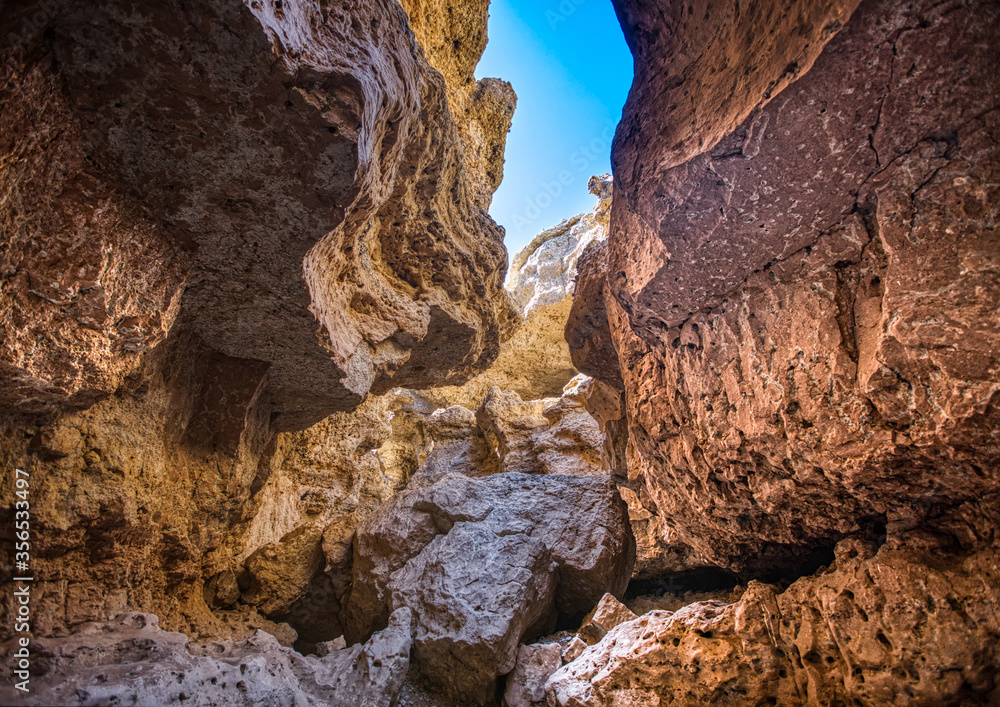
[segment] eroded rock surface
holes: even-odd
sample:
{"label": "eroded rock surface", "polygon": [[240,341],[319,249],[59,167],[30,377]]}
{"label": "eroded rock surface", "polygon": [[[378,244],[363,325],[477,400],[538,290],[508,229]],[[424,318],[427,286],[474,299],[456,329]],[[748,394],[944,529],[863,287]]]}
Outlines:
{"label": "eroded rock surface", "polygon": [[573,289],[580,256],[589,246],[606,238],[614,185],[609,174],[590,178],[589,189],[599,199],[592,212],[578,215],[542,232],[512,258],[507,287],[522,318],[521,324],[510,339],[501,344],[499,357],[488,370],[460,387],[440,387],[435,392],[450,404],[459,404],[475,410],[493,386],[516,393],[526,401],[559,396],[564,386],[578,373],[568,351],[564,332],[573,299]]}
{"label": "eroded rock surface", "polygon": [[513,671],[508,675],[502,705],[506,707],[544,707],[546,703],[545,686],[549,677],[562,666],[562,648],[557,642],[537,644],[523,645],[518,649],[517,660]]}
{"label": "eroded rock surface", "polygon": [[[992,3],[894,3],[866,0],[857,7],[814,4],[711,30],[713,16],[769,11],[730,2],[672,17],[670,33],[653,30],[664,17],[642,2],[616,3],[637,59],[637,79],[613,150],[616,186],[609,239],[584,253],[567,338],[579,369],[624,392],[629,501],[642,559],[664,574],[713,567],[749,578],[800,579],[784,592],[755,583],[736,604],[704,604],[623,624],[552,678],[549,704],[703,704],[712,701],[785,704],[980,704],[996,700],[995,606],[995,517],[1000,465],[998,438],[1000,351],[997,219],[1000,86],[995,68],[997,9]],[[747,79],[729,83],[739,52],[761,42],[773,45],[765,56],[737,60]],[[795,31],[779,28],[815,14]],[[885,542],[876,556],[859,548]]]}
{"label": "eroded rock surface", "polygon": [[[467,176],[461,140],[448,110],[446,81],[428,63],[397,4],[378,0],[351,7],[322,8],[310,2],[280,7],[223,0],[190,9],[179,4],[131,5],[104,3],[97,9],[70,2],[5,4],[4,87],[14,112],[5,112],[3,193],[5,298],[10,314],[4,326],[5,407],[33,414],[83,407],[114,391],[138,365],[139,355],[163,339],[180,316],[211,349],[267,372],[263,383],[278,429],[302,429],[335,411],[354,408],[370,389],[462,382],[490,363],[516,317],[502,287],[505,257],[501,231],[484,213],[485,190]],[[502,157],[503,129],[490,151]]]}
{"label": "eroded rock surface", "polygon": [[[375,707],[395,705],[407,674],[411,641],[410,613],[403,608],[393,614],[386,629],[363,644],[332,652],[321,658],[303,656],[280,645],[274,637],[262,631],[243,641],[189,645],[186,635],[161,630],[154,614],[126,613],[111,621],[84,624],[68,636],[33,641],[36,670],[26,694],[5,683],[0,689],[0,698],[10,704],[41,705],[95,705],[118,704],[163,705],[201,704],[283,707],[290,705],[354,705]],[[8,642],[5,649],[15,650]]]}
{"label": "eroded rock surface", "polygon": [[[503,286],[506,259],[501,230],[484,212],[498,179],[488,181],[465,156],[488,143],[490,159],[499,162],[512,104],[479,101],[480,144],[460,133],[449,98],[456,77],[433,68],[398,4],[381,0],[345,5],[213,2],[192,8],[182,3],[105,3],[99,6],[58,1],[6,3],[1,10],[0,204],[2,279],[0,456],[5,484],[18,467],[32,474],[32,568],[37,570],[37,635],[50,635],[133,608],[158,614],[166,627],[203,638],[242,638],[257,627],[268,627],[289,644],[298,636],[307,645],[340,635],[339,608],[349,583],[353,532],[360,518],[402,487],[424,459],[423,401],[365,397],[404,385],[458,384],[487,367],[518,317]],[[453,18],[452,31],[485,37],[485,13]]]}
{"label": "eroded rock surface", "polygon": [[508,82],[493,78],[475,79],[474,70],[487,44],[487,25],[489,0],[468,0],[458,3],[441,0],[402,0],[402,4],[408,15],[410,26],[427,55],[429,63],[442,74],[445,80],[449,106],[464,147],[464,162],[474,200],[486,209],[503,177],[504,149],[516,102],[514,90]]}
{"label": "eroded rock surface", "polygon": [[[867,544],[850,539],[838,545],[835,563],[826,571],[796,582],[783,592],[753,581],[739,602],[728,604],[716,601],[694,603],[675,612],[655,611],[619,626],[548,680],[549,705],[610,705],[754,703],[791,705],[849,703],[871,705],[894,704],[929,705],[989,704],[998,697],[996,639],[1000,626],[995,609],[997,570],[996,528],[985,527],[981,508],[968,509],[985,535],[974,539],[986,545],[967,553],[952,545],[955,539],[918,530],[902,533],[875,553]],[[951,559],[941,563],[941,551],[947,546]]]}
{"label": "eroded rock surface", "polygon": [[[667,527],[660,530],[703,561],[750,574],[809,566],[816,551],[853,532],[876,536],[887,520],[927,517],[937,505],[951,505],[998,488],[997,394],[1000,390],[1000,337],[995,310],[1000,288],[996,275],[998,75],[992,64],[997,8],[991,4],[866,3],[829,43],[809,71],[707,151],[641,185],[618,186],[604,277],[595,254],[595,281],[581,290],[593,302],[605,286],[604,310],[621,362],[633,454],[629,466],[651,508]],[[640,194],[655,188],[670,198],[658,201]],[[650,232],[659,250],[642,245]]]}

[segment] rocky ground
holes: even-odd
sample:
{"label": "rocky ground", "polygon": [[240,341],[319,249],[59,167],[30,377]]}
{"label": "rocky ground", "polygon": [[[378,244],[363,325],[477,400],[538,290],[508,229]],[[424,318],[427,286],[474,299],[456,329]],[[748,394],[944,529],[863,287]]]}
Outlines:
{"label": "rocky ground", "polygon": [[[596,208],[542,232],[506,266],[503,232],[486,214],[503,174],[503,147],[517,99],[509,83],[473,75],[487,40],[488,1],[100,3],[14,1],[0,6],[0,264],[1,525],[15,527],[15,468],[30,472],[31,694],[0,683],[3,704],[132,704],[611,707],[671,705],[972,705],[1000,703],[1000,215],[998,6],[986,0],[671,4],[646,0],[614,2],[636,62],[636,78],[612,151],[614,174],[591,179]],[[19,650],[13,536],[3,531],[0,636],[5,657]]]}

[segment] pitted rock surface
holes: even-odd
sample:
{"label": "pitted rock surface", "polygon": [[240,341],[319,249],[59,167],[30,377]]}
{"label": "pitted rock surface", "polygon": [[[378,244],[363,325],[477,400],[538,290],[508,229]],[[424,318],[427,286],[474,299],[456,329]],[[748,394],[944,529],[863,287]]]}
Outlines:
{"label": "pitted rock surface", "polygon": [[461,387],[440,387],[434,392],[449,404],[458,404],[474,409],[480,406],[492,386],[516,393],[525,401],[559,396],[563,388],[577,373],[564,333],[573,299],[573,289],[581,255],[590,246],[606,239],[614,185],[609,174],[591,177],[588,188],[599,200],[591,212],[578,215],[540,233],[526,246],[513,256],[506,286],[522,318],[521,324],[511,338],[501,344],[499,356],[490,368]]}
{"label": "pitted rock surface", "polygon": [[[481,190],[471,184],[442,76],[430,67],[399,6],[384,0],[327,8],[308,2],[279,7],[221,0],[191,9],[179,4],[132,5],[106,2],[96,9],[70,2],[5,4],[4,83],[17,110],[3,118],[7,151],[26,160],[4,161],[3,215],[12,239],[4,249],[4,298],[11,312],[3,329],[6,408],[33,414],[86,406],[114,391],[137,366],[140,354],[163,340],[179,316],[216,352],[261,366],[277,429],[303,429],[333,412],[354,408],[370,389],[460,383],[489,365],[517,317],[502,286],[505,271],[502,232],[485,214]],[[44,12],[48,22],[36,27],[35,13]]]}
{"label": "pitted rock surface", "polygon": [[[623,196],[613,207],[605,273],[580,291],[592,303],[607,284],[604,312],[620,359],[631,439],[629,467],[644,506],[661,518],[660,535],[688,550],[693,560],[758,576],[784,568],[793,574],[844,536],[861,531],[874,538],[887,520],[933,516],[932,506],[951,505],[998,489],[1000,342],[996,242],[999,84],[992,64],[998,13],[994,4],[886,3],[868,0],[825,48],[811,69],[702,155],[663,172],[654,188],[670,198],[630,206]],[[659,251],[642,249],[652,218],[642,210],[657,214]]]}
{"label": "pitted rock surface", "polygon": [[653,611],[617,627],[552,676],[547,684],[548,704],[562,707],[664,704],[755,703],[793,705],[849,703],[868,705],[899,704],[926,705],[988,704],[996,697],[997,633],[1000,627],[995,610],[997,555],[995,544],[966,554],[959,552],[946,564],[935,560],[950,539],[917,531],[902,534],[875,553],[864,543],[848,539],[838,546],[836,562],[828,571],[797,581],[784,591],[753,581],[738,603],[711,601],[692,604],[675,612]]}
{"label": "pitted rock surface", "polygon": [[[33,640],[37,670],[30,682],[30,693],[22,693],[6,682],[0,689],[0,699],[9,704],[42,705],[103,705],[107,704],[257,706],[267,707],[349,705],[364,707],[388,707],[397,703],[408,670],[411,641],[410,613],[405,608],[392,615],[387,628],[364,644],[332,652],[321,658],[301,655],[278,644],[274,637],[260,630],[247,640],[190,645],[185,635],[161,630],[154,614],[126,613],[112,621],[84,624],[70,636]],[[10,642],[4,647],[14,653]]]}

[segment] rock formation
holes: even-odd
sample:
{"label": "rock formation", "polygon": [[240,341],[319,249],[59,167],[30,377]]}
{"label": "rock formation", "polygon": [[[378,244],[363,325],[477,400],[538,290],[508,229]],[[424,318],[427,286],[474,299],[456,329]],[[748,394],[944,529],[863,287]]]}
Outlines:
{"label": "rock formation", "polygon": [[[434,70],[397,4],[380,0],[347,7],[221,2],[191,8],[179,3],[87,4],[57,1],[3,5],[0,212],[3,224],[2,427],[0,450],[5,481],[17,467],[32,473],[32,546],[40,636],[131,609],[157,612],[166,626],[198,636],[239,638],[261,625],[294,640],[294,631],[265,621],[256,611],[302,626],[301,602],[336,603],[349,573],[351,535],[359,517],[403,486],[418,464],[419,443],[397,444],[410,430],[394,429],[390,400],[364,397],[402,385],[457,384],[487,367],[518,320],[505,289],[502,232],[484,212],[495,180],[465,153],[501,155],[512,103],[478,102],[478,132],[459,132],[447,103],[455,77]],[[486,18],[472,15],[452,28],[484,37]],[[385,441],[389,472],[364,454]],[[309,641],[335,638],[336,620]]]}
{"label": "rock formation", "polygon": [[[338,410],[353,409],[371,388],[460,382],[487,366],[513,327],[513,313],[503,288],[502,233],[485,214],[482,175],[470,175],[448,106],[446,82],[429,65],[397,5],[380,0],[350,9],[322,9],[310,3],[281,6],[219,2],[191,11],[171,4],[141,9],[105,3],[98,9],[72,2],[5,5],[5,93],[13,110],[4,113],[7,162],[4,188],[6,308],[4,367],[9,406],[32,414],[84,407],[114,391],[142,357],[180,321],[219,355],[238,359],[245,378],[257,377],[278,429],[301,429]],[[502,119],[489,139],[501,148],[506,130]]]}
{"label": "rock formation", "polygon": [[[576,367],[624,393],[630,506],[645,509],[644,527],[636,526],[641,562],[669,573],[711,567],[766,581],[791,580],[835,562],[836,569],[800,580],[784,591],[759,586],[734,605],[697,608],[613,634],[550,682],[550,704],[698,704],[719,699],[742,703],[974,704],[995,699],[994,671],[991,581],[998,493],[1000,353],[997,211],[998,78],[995,55],[997,8],[991,3],[816,3],[787,12],[731,2],[662,11],[651,2],[616,2],[637,63],[636,80],[612,151],[616,186],[609,239],[584,252],[567,334]],[[884,543],[878,554],[848,561],[837,548]],[[670,34],[651,30],[666,19]]]}
{"label": "rock formation", "polygon": [[[996,431],[1000,336],[992,303],[997,297],[995,219],[996,109],[1000,92],[989,48],[995,10],[865,3],[816,60],[812,70],[708,151],[659,175],[656,190],[675,195],[655,219],[628,205],[643,191],[619,185],[620,206],[613,209],[604,289],[588,284],[583,293],[606,292],[603,303],[621,360],[635,458],[630,465],[679,540],[713,564],[750,573],[809,563],[811,553],[853,533],[879,534],[887,521],[920,522],[935,510],[997,489]],[[642,256],[635,248],[650,233],[662,249]],[[692,247],[711,247],[719,260],[703,260]],[[683,269],[695,267],[698,286],[689,287]],[[931,51],[947,42],[953,62]]]}
{"label": "rock formation", "polygon": [[[261,630],[247,640],[190,646],[185,635],[161,630],[154,615],[135,613],[123,614],[113,621],[83,624],[69,636],[39,640],[35,649],[38,662],[31,692],[26,695],[7,683],[0,687],[0,698],[7,704],[42,705],[74,704],[83,705],[131,704],[154,705],[214,704],[279,707],[290,705],[390,705],[398,699],[407,672],[411,642],[410,614],[403,608],[394,614],[387,628],[364,645],[335,651],[321,658],[303,656],[279,645],[271,635]],[[8,644],[4,653],[13,655],[15,648]]]}
{"label": "rock formation", "polygon": [[[771,586],[753,582],[738,603],[699,602],[674,612],[654,611],[611,630],[605,638],[551,676],[547,684],[550,706],[677,704],[903,704],[926,705],[992,704],[1000,693],[996,670],[1000,624],[996,615],[997,555],[995,516],[989,545],[967,553],[948,546],[951,539],[917,531],[903,534],[874,553],[868,545],[853,539],[838,544],[835,563],[826,571],[800,580],[780,594]],[[943,550],[953,557],[946,564],[939,561]]]}
{"label": "rock formation", "polygon": [[487,25],[489,0],[470,0],[460,3],[451,3],[440,0],[403,0],[401,4],[407,12],[410,26],[423,49],[431,66],[442,74],[446,82],[448,104],[464,146],[464,161],[470,181],[470,192],[475,202],[486,209],[503,178],[504,148],[516,103],[516,96],[510,83],[494,78],[474,79],[473,71],[487,45]]}
{"label": "rock formation", "polygon": [[626,509],[609,477],[542,475],[505,472],[474,478],[459,472],[440,472],[431,467],[418,473],[407,488],[360,525],[355,545],[354,578],[348,610],[349,639],[359,640],[382,625],[392,610],[408,606],[416,616],[414,658],[429,683],[463,702],[481,704],[493,696],[495,678],[514,669],[519,642],[531,640],[555,625],[556,611],[569,617],[580,617],[607,592],[622,595],[630,578],[635,553]]}
{"label": "rock formation", "polygon": [[489,369],[460,387],[440,387],[435,392],[443,403],[458,404],[475,410],[493,385],[516,393],[526,401],[559,396],[564,386],[577,372],[571,359],[564,332],[573,297],[574,282],[577,275],[578,260],[587,247],[606,238],[613,191],[611,175],[600,175],[589,179],[589,190],[599,199],[592,212],[578,215],[542,232],[512,258],[507,285],[514,303],[521,315],[521,325],[509,340],[502,344],[497,359]]}
{"label": "rock formation", "polygon": [[[473,75],[486,41],[489,0],[112,2],[14,0],[0,6],[0,404],[0,488],[13,489],[15,468],[30,473],[31,695],[0,686],[0,702],[29,704],[580,705],[968,705],[1000,702],[1000,554],[1000,74],[996,60],[1000,7],[988,0],[819,0],[807,3],[614,0],[637,70],[612,151],[614,174],[591,179],[597,208],[543,232],[506,267],[501,228],[487,216],[516,99],[509,83]],[[15,652],[14,543],[1,536],[0,635],[6,656]],[[0,524],[14,528],[15,506],[4,497]]]}

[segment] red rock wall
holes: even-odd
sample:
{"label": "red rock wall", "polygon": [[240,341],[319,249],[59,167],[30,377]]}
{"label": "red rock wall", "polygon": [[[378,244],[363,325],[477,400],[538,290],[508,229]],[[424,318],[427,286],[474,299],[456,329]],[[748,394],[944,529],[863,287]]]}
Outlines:
{"label": "red rock wall", "polygon": [[[578,286],[577,318],[609,319],[621,366],[631,430],[631,472],[667,524],[671,540],[694,549],[701,560],[753,574],[796,568],[843,536],[929,522],[945,508],[998,490],[1000,398],[1000,244],[998,240],[1000,80],[995,51],[1000,14],[994,2],[894,3],[865,1],[803,76],[765,103],[751,90],[732,94],[752,108],[739,126],[695,156],[656,144],[639,152],[646,135],[679,129],[671,111],[628,108],[615,144],[616,192],[606,266]],[[659,21],[639,5],[620,2],[639,65],[630,105],[656,94],[677,64],[722,62],[711,48],[695,59],[662,47],[642,23]],[[658,169],[637,173],[629,161],[640,158]],[[611,384],[617,373],[588,367]],[[752,55],[739,59],[757,71]],[[681,82],[672,91],[699,85]]]}

